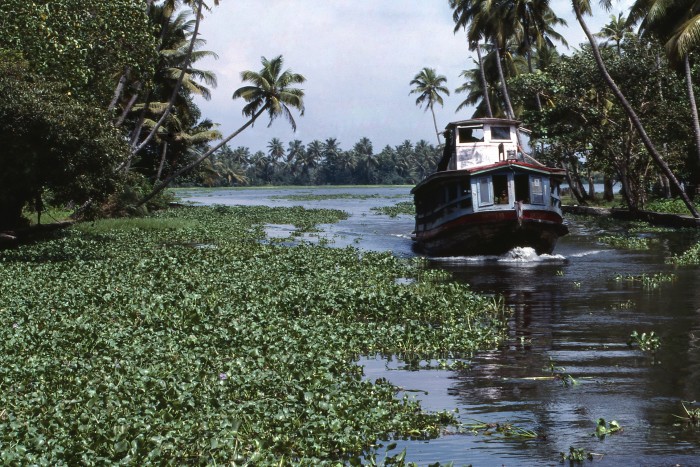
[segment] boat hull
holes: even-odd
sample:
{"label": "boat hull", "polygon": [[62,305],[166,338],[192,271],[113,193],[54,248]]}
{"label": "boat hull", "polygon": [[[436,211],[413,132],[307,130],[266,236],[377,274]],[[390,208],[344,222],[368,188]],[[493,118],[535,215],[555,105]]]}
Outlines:
{"label": "boat hull", "polygon": [[500,255],[516,247],[531,247],[539,254],[551,254],[560,236],[568,234],[568,230],[557,213],[544,210],[524,210],[519,221],[515,210],[510,211],[491,211],[468,214],[452,220],[430,230],[414,234],[414,248],[419,252],[434,256]]}

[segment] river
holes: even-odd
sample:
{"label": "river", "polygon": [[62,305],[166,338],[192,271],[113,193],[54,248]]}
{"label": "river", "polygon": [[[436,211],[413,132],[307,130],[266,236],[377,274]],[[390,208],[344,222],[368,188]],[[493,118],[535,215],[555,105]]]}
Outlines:
{"label": "river", "polygon": [[[566,220],[571,233],[560,240],[553,255],[540,257],[527,251],[500,257],[453,258],[429,259],[430,267],[445,269],[480,293],[499,295],[513,311],[507,344],[498,349],[481,353],[471,360],[467,369],[408,371],[399,362],[373,358],[361,359],[367,379],[385,377],[421,401],[426,410],[458,410],[458,419],[470,426],[478,422],[532,431],[535,438],[482,429],[451,431],[436,439],[425,441],[400,441],[390,455],[406,448],[406,460],[423,465],[433,462],[480,466],[560,465],[560,452],[568,453],[571,446],[593,454],[594,465],[700,465],[700,428],[687,426],[679,417],[700,395],[700,268],[693,266],[676,267],[664,264],[664,257],[680,252],[698,238],[694,231],[640,233],[655,240],[651,250],[633,251],[610,248],[596,239],[618,228],[613,224],[605,227],[593,220],[570,217]],[[332,246],[354,246],[361,249],[390,251],[401,257],[413,257],[410,236],[414,220],[409,216],[387,217],[369,209],[410,200],[409,188],[339,188],[232,189],[179,191],[177,195],[192,203],[319,207],[341,209],[351,214],[348,220],[324,227],[325,241]],[[655,353],[626,344],[633,332],[655,333],[661,344]],[[599,418],[618,422],[622,431],[602,437],[594,436]],[[649,287],[627,278],[660,273],[674,280]],[[306,194],[319,195],[348,194],[359,197],[301,201],[287,198]],[[270,234],[286,235],[284,226],[270,229]]]}

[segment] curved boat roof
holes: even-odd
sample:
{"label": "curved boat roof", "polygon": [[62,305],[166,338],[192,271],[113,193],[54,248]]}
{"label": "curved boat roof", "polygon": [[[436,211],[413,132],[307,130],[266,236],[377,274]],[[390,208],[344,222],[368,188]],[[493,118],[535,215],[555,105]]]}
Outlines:
{"label": "curved boat roof", "polygon": [[446,129],[454,128],[458,126],[477,125],[487,124],[492,125],[500,125],[520,127],[521,122],[517,120],[508,119],[504,118],[474,118],[470,119],[447,123]]}

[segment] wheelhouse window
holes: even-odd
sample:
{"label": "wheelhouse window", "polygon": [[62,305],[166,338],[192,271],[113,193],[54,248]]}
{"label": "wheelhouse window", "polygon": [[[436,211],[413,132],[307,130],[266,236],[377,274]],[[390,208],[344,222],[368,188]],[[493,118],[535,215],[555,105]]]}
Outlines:
{"label": "wheelhouse window", "polygon": [[510,127],[504,126],[493,126],[490,128],[491,134],[491,141],[511,141]]}
{"label": "wheelhouse window", "polygon": [[463,144],[465,143],[482,142],[484,141],[484,131],[482,127],[458,127],[458,143]]}

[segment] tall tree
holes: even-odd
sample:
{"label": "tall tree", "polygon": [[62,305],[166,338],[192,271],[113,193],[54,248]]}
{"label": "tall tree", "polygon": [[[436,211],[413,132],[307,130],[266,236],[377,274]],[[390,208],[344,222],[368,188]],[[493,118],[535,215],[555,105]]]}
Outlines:
{"label": "tall tree", "polygon": [[449,0],[449,5],[453,10],[454,34],[461,28],[467,32],[467,41],[469,45],[469,49],[476,51],[478,60],[477,61],[481,86],[485,116],[489,117],[493,117],[491,102],[489,92],[489,88],[484,69],[483,59],[481,53],[481,47],[480,43],[483,38],[483,31],[470,27],[472,20],[479,10],[479,3],[474,0]]}
{"label": "tall tree", "polygon": [[[695,218],[700,218],[700,214],[681,186],[675,175],[671,170],[668,165],[651,140],[637,114],[628,101],[609,73],[602,58],[601,54],[594,36],[590,31],[583,16],[591,13],[591,6],[589,0],[572,0],[572,5],[576,18],[580,25],[590,44],[593,55],[600,72],[603,78],[627,114],[630,120],[637,131],[644,145],[657,165],[680,195],[683,201],[690,212]],[[607,10],[610,8],[610,0],[601,0],[601,6]]]}
{"label": "tall tree", "polygon": [[694,182],[696,186],[696,191],[700,191],[700,120],[694,91],[691,68],[691,52],[698,49],[700,45],[700,2],[696,0],[637,0],[632,6],[628,20],[628,24],[634,24],[641,19],[640,30],[642,34],[654,36],[661,40],[665,45],[667,55],[674,68],[683,73],[686,81],[686,91],[688,95],[695,138],[696,152],[696,174]]}
{"label": "tall tree", "polygon": [[419,106],[426,105],[426,109],[431,111],[438,143],[439,146],[441,143],[434,110],[434,104],[437,103],[442,106],[444,102],[441,94],[449,95],[450,93],[445,85],[447,78],[443,75],[437,75],[436,71],[432,68],[424,67],[420,72],[416,74],[410,84],[416,87],[410,91],[410,94],[419,94],[415,104]]}
{"label": "tall tree", "polygon": [[242,81],[252,83],[236,90],[233,95],[233,99],[241,98],[248,103],[243,108],[243,115],[250,118],[247,122],[216,145],[211,148],[194,161],[171,175],[161,183],[156,185],[150,193],[138,202],[138,206],[143,205],[168,186],[175,178],[197,166],[225,144],[254,123],[263,113],[267,113],[270,119],[268,128],[276,118],[282,116],[289,122],[293,130],[296,131],[296,124],[291,109],[295,109],[304,115],[304,90],[292,86],[306,82],[302,75],[283,69],[283,59],[281,55],[269,60],[262,56],[262,69],[258,72],[247,70],[240,73]]}

